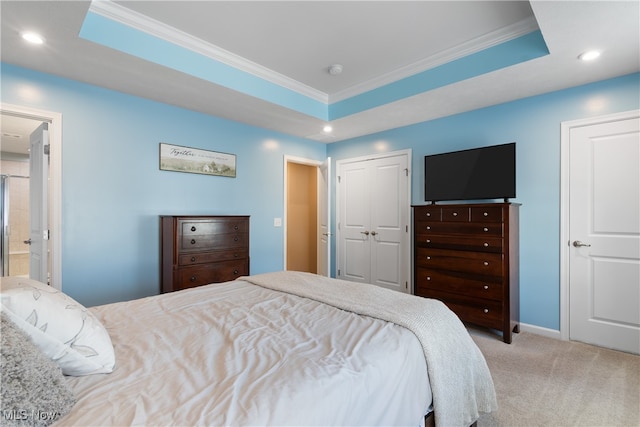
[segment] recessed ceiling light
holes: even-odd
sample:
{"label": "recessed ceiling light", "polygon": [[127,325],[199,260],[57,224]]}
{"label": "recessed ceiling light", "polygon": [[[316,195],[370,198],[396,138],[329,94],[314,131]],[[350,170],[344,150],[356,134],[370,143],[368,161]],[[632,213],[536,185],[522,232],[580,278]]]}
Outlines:
{"label": "recessed ceiling light", "polygon": [[25,32],[21,33],[22,38],[28,42],[33,44],[42,45],[44,42],[44,38],[40,35],[34,32]]}
{"label": "recessed ceiling light", "polygon": [[331,133],[333,129],[332,126],[328,125],[325,125],[323,128],[323,132],[326,133]]}
{"label": "recessed ceiling light", "polygon": [[601,52],[596,50],[588,50],[590,51],[586,51],[579,55],[578,59],[585,61],[589,61],[593,60],[597,58],[601,55]]}

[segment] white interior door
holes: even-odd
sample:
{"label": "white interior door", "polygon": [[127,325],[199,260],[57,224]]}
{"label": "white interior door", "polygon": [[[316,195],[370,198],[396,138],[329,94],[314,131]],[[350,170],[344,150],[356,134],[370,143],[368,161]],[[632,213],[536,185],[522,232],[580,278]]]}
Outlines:
{"label": "white interior door", "polygon": [[317,270],[318,274],[328,277],[331,275],[331,158],[329,157],[318,168],[318,226],[319,230],[317,258]]}
{"label": "white interior door", "polygon": [[339,162],[338,173],[338,239],[337,244],[338,278],[372,284],[404,292],[409,292],[410,260],[409,205],[410,184],[408,170],[409,152],[390,153],[365,159],[355,159]]}
{"label": "white interior door", "polygon": [[369,189],[368,162],[351,162],[342,165],[339,171],[338,182],[340,197],[340,204],[338,238],[338,278],[359,282],[370,283],[370,240]]}
{"label": "white interior door", "polygon": [[571,339],[629,352],[640,353],[640,131],[640,121],[637,116],[629,119],[571,128],[569,142],[569,242],[570,247],[569,264],[569,335]]}
{"label": "white interior door", "polygon": [[371,283],[388,288],[404,292],[409,292],[406,272],[409,268],[408,237],[408,194],[407,190],[408,178],[407,155],[377,159],[371,162],[370,171],[372,185],[370,195],[371,239]]}
{"label": "white interior door", "polygon": [[49,147],[48,124],[44,123],[30,135],[30,177],[29,181],[30,203],[30,243],[29,274],[31,278],[48,284],[48,242],[49,238],[48,215],[48,180],[49,158],[48,151]]}

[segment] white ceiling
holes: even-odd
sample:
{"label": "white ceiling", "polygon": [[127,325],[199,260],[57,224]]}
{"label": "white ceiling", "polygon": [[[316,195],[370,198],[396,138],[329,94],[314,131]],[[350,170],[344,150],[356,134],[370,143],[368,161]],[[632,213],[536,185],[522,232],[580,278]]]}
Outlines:
{"label": "white ceiling", "polygon": [[[91,7],[134,18],[134,22],[150,22],[177,37],[190,38],[223,53],[233,66],[278,83],[310,98],[330,104],[363,93],[437,65],[540,28],[550,55],[459,81],[334,120],[332,135],[321,133],[326,121],[98,44],[78,37],[91,3],[84,1],[1,1],[1,61],[288,134],[330,143],[543,93],[640,71],[640,13],[638,1],[531,1],[408,1],[315,1],[285,2],[263,1],[138,1],[98,2]],[[38,30],[47,40],[43,46],[27,46],[19,37],[21,30]],[[576,59],[581,52],[595,48],[603,52],[598,62],[584,63]],[[343,73],[334,77],[326,71],[335,62],[344,66]],[[3,132],[13,133],[2,121]]]}

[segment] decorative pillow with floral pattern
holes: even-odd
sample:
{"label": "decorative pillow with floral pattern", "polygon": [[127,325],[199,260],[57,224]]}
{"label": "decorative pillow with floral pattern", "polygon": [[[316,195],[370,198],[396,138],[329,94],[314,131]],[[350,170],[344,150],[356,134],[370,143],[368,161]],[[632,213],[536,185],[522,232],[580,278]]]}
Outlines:
{"label": "decorative pillow with floral pattern", "polygon": [[14,323],[29,335],[34,343],[51,359],[59,365],[65,375],[78,376],[112,372],[115,365],[115,355],[109,334],[99,320],[86,308],[62,292],[35,280],[15,277],[1,277],[0,294],[2,309]]}

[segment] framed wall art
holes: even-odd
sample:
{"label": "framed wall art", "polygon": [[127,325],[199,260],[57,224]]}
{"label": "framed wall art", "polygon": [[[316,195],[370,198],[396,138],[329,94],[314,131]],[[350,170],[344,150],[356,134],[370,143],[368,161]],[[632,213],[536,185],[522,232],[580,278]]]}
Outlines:
{"label": "framed wall art", "polygon": [[160,170],[191,173],[229,177],[236,178],[236,156],[232,154],[218,152],[194,148],[162,143],[160,143],[159,154],[160,166]]}

